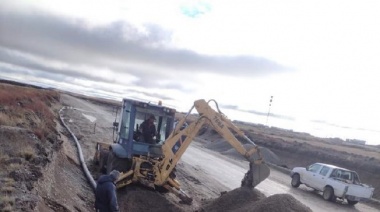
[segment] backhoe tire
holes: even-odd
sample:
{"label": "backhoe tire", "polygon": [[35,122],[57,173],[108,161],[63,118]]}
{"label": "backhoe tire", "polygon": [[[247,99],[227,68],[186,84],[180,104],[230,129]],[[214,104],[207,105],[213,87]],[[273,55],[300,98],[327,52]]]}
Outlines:
{"label": "backhoe tire", "polygon": [[113,169],[114,171],[114,165],[113,165],[115,158],[116,157],[112,151],[110,151],[108,155],[106,169],[106,173],[109,174]]}
{"label": "backhoe tire", "polygon": [[117,157],[113,151],[111,150],[108,155],[107,162],[106,170],[108,175],[112,170],[117,170],[121,172],[127,172],[131,167],[131,162],[130,160],[126,158],[127,159]]}
{"label": "backhoe tire", "polygon": [[326,186],[323,192],[323,198],[328,201],[334,201],[336,199],[334,195],[334,191],[332,187],[328,186]]}
{"label": "backhoe tire", "polygon": [[358,203],[358,201],[352,201],[347,199],[348,204],[352,206]]}
{"label": "backhoe tire", "polygon": [[300,179],[300,175],[298,174],[294,174],[292,177],[291,183],[292,187],[298,188],[300,185],[301,184]]}
{"label": "backhoe tire", "polygon": [[97,163],[98,167],[98,173],[101,174],[106,174],[107,169],[106,164],[107,166],[107,163],[109,151],[107,150],[102,149],[101,151],[100,149],[98,164]]}

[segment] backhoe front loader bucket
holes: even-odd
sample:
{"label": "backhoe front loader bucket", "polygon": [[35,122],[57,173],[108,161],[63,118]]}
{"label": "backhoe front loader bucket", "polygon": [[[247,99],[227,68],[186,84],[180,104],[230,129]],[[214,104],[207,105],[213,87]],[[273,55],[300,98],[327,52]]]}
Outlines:
{"label": "backhoe front loader bucket", "polygon": [[270,169],[269,168],[265,163],[255,164],[254,162],[250,162],[250,168],[248,172],[245,175],[242,181],[241,186],[244,187],[249,187],[253,188],[264,180],[268,177],[270,173]]}

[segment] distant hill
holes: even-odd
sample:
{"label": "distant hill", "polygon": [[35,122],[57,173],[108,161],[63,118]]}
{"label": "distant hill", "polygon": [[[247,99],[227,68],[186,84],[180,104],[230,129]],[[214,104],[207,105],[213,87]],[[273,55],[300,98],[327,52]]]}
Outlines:
{"label": "distant hill", "polygon": [[13,81],[10,80],[0,79],[0,83],[2,83],[14,85],[26,87],[29,87],[39,89],[47,89],[39,86],[38,86],[25,83]]}

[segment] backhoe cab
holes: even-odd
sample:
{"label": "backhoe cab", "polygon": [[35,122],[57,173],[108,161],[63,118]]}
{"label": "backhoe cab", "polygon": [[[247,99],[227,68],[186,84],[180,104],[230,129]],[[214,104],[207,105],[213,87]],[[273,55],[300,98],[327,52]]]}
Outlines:
{"label": "backhoe cab", "polygon": [[[206,101],[202,99],[195,101],[193,106],[185,117],[174,124],[175,118],[175,110],[161,105],[156,105],[128,99],[123,99],[122,109],[119,123],[114,124],[117,134],[113,144],[105,143],[98,143],[94,161],[99,163],[100,171],[110,173],[114,168],[122,172],[116,184],[118,188],[125,186],[131,183],[138,183],[153,188],[162,187],[177,195],[184,203],[191,203],[192,199],[180,188],[180,184],[175,180],[175,167],[181,157],[202,127],[209,125],[216,131],[242,155],[249,161],[250,166],[241,183],[242,186],[249,187],[254,187],[269,176],[270,170],[264,162],[257,145],[253,142],[220,111],[217,104],[214,100]],[[155,143],[148,143],[142,139],[141,130],[141,124],[152,115],[156,118],[156,124]],[[187,117],[195,107],[199,115],[198,119],[187,125],[186,121]],[[236,137],[237,135],[246,141],[251,147],[247,149]],[[217,111],[210,107],[209,102],[214,102],[216,106]]]}
{"label": "backhoe cab", "polygon": [[[169,136],[173,129],[175,114],[175,109],[173,109],[154,104],[142,102],[130,99],[123,99],[119,121],[113,123],[114,135],[116,131],[116,138],[113,140],[114,144],[104,143],[97,143],[97,152],[94,160],[100,162],[100,167],[102,172],[106,172],[107,174],[116,168],[120,171],[128,171],[132,163],[132,159],[134,156],[159,157],[163,156],[161,148],[162,144]],[[154,143],[152,143],[145,141],[142,135],[141,124],[151,116],[154,116],[156,132],[154,137]]]}
{"label": "backhoe cab", "polygon": [[[123,105],[120,120],[118,124],[116,139],[112,149],[118,148],[122,148],[115,154],[122,158],[132,158],[133,155],[143,155],[147,156],[152,155],[162,156],[162,152],[159,151],[162,144],[169,136],[173,128],[174,118],[176,110],[154,104],[141,102],[129,99],[123,99]],[[141,129],[141,124],[151,116],[154,116],[155,120],[155,126],[156,132],[154,136],[154,143],[150,143],[143,138]]]}

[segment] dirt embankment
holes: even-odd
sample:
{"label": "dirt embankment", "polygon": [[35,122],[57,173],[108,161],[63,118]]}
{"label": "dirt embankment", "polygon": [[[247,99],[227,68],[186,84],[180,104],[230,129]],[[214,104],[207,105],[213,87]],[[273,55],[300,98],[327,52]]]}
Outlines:
{"label": "dirt embankment", "polygon": [[57,136],[54,120],[55,116],[51,106],[59,101],[59,93],[51,91],[45,91],[33,88],[26,88],[12,85],[0,84],[0,175],[1,179],[0,186],[1,189],[0,210],[4,211],[25,210],[30,210],[34,208],[39,200],[39,196],[35,191],[36,182],[43,176],[44,169],[51,160],[53,152],[59,148],[61,143]]}
{"label": "dirt embankment", "polygon": [[83,179],[80,168],[75,161],[75,157],[69,158],[71,145],[63,135],[57,120],[60,96],[58,92],[32,87],[25,87],[7,84],[0,84],[0,211],[87,211],[92,202],[91,192],[79,190],[86,190],[86,183]]}

